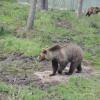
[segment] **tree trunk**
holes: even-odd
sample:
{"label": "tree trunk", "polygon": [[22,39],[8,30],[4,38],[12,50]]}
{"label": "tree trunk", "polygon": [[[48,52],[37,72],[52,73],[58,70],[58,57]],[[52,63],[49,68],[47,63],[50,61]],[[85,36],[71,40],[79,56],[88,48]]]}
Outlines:
{"label": "tree trunk", "polygon": [[36,8],[37,0],[31,0],[31,4],[29,13],[28,17],[27,22],[26,30],[30,30],[34,28],[34,24],[35,16]]}
{"label": "tree trunk", "polygon": [[77,16],[80,17],[82,13],[83,0],[78,0],[78,7]]}
{"label": "tree trunk", "polygon": [[42,10],[48,10],[48,0],[41,0],[41,5],[40,5]]}

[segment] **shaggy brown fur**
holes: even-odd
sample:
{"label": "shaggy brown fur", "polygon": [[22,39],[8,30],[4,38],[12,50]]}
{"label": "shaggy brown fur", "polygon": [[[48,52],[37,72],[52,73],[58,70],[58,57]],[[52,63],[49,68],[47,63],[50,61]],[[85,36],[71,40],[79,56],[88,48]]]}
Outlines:
{"label": "shaggy brown fur", "polygon": [[81,64],[83,57],[83,52],[81,48],[77,45],[75,44],[70,43],[68,44],[67,44],[63,46],[61,46],[57,45],[50,48],[47,48],[42,51],[39,56],[39,60],[42,61],[46,59],[51,60],[52,62],[53,73],[49,76],[52,76],[56,74],[56,72],[57,70],[59,74],[62,74],[62,72],[66,66],[69,62],[71,63],[70,66],[69,72],[66,74],[70,75],[74,72],[75,68],[77,68],[77,72],[81,72],[82,68],[81,69]]}
{"label": "shaggy brown fur", "polygon": [[87,16],[91,16],[93,14],[98,14],[100,11],[100,7],[91,7],[89,8],[88,9],[86,15]]}

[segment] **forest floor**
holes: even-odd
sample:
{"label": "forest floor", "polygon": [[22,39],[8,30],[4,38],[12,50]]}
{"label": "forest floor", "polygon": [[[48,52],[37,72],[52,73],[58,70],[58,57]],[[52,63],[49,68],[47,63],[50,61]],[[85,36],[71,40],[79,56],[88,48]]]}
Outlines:
{"label": "forest floor", "polygon": [[[2,0],[4,1],[0,1],[0,100],[100,100],[100,14],[94,15],[90,17],[86,17],[84,13],[79,20],[73,11],[60,11],[56,10],[40,11],[37,10],[34,28],[35,29],[29,32],[23,32],[23,27],[25,27],[28,13],[29,6],[17,4],[15,1],[9,0],[10,1]],[[62,74],[64,75],[57,75],[53,77],[49,77],[49,74],[52,73],[52,69],[51,62],[48,61],[38,62],[37,57],[41,51],[41,49],[47,47],[51,46],[55,44],[63,44],[67,42],[74,42],[80,45],[84,51],[84,59],[82,65],[83,70],[82,73],[78,74],[79,73],[73,73],[73,75],[69,76]],[[69,65],[66,67],[65,71],[68,71]]]}
{"label": "forest floor", "polygon": [[[36,64],[36,57],[34,57],[26,56],[21,53],[16,52],[16,53],[5,55],[0,55],[0,80],[10,84],[27,85],[29,85],[31,83],[35,86],[43,88],[45,87],[45,83],[47,87],[47,82],[49,87],[49,84],[62,82],[66,81],[70,78],[68,77],[70,76],[64,75],[64,73],[61,75],[56,75],[52,77],[49,76],[50,73],[52,73],[52,66],[50,61],[45,61],[41,62],[38,64]],[[79,73],[74,73],[74,76],[79,76],[79,77],[81,76],[88,77],[92,75],[100,75],[100,72],[94,69],[93,68],[90,64],[89,66],[89,62],[84,61],[83,66],[82,64],[83,69],[82,73],[78,74]],[[66,71],[68,71],[69,67],[68,65],[65,70]]]}
{"label": "forest floor", "polygon": [[[74,71],[73,75],[69,76],[64,74],[64,73],[61,75],[56,74],[56,75],[51,77],[48,75],[52,73],[52,66],[50,61],[45,61],[38,63],[37,58],[35,57],[30,56],[26,56],[22,53],[16,52],[9,54],[1,54],[0,57],[0,81],[2,82],[4,82],[0,84],[0,99],[3,100],[13,100],[13,99],[24,100],[23,97],[25,97],[25,100],[27,100],[24,94],[22,97],[17,95],[18,97],[15,96],[18,91],[18,88],[21,87],[26,88],[24,87],[33,88],[34,92],[36,87],[37,88],[39,92],[41,90],[43,91],[49,91],[50,88],[50,87],[54,87],[54,89],[57,85],[59,88],[59,85],[64,84],[69,84],[69,82],[73,77],[75,81],[77,79],[75,82],[76,88],[77,86],[78,85],[82,83],[78,81],[81,79],[82,81],[85,80],[89,80],[94,77],[95,80],[94,80],[99,86],[100,71],[95,69],[94,69],[92,65],[90,65],[90,62],[86,61],[83,62],[82,66],[83,70],[82,73],[75,73]],[[8,95],[9,93],[8,87],[6,86],[7,84],[10,85],[15,86],[12,88],[17,88],[13,96],[11,95],[12,93],[12,91],[10,95]],[[48,94],[49,96],[49,92],[45,93],[45,95],[38,99],[36,96],[36,100],[49,100],[51,98],[53,99],[51,95],[51,93],[49,98],[48,96],[47,98],[47,94]],[[60,97],[58,92],[57,96],[55,96],[55,99],[62,100],[63,100],[63,95]],[[28,97],[28,100],[35,100],[34,93],[32,98],[32,95],[31,95]],[[64,71],[68,71],[69,67],[70,64],[69,64]],[[3,83],[4,87],[2,87],[2,85]],[[33,99],[29,99],[30,97]],[[10,89],[12,89],[11,86]],[[69,87],[70,88],[73,86]],[[95,97],[94,100],[96,99]],[[55,91],[54,93],[56,93]],[[66,100],[65,98],[64,100]],[[84,100],[83,98],[82,100]],[[72,89],[73,91],[73,88]],[[94,91],[95,93],[95,90]]]}

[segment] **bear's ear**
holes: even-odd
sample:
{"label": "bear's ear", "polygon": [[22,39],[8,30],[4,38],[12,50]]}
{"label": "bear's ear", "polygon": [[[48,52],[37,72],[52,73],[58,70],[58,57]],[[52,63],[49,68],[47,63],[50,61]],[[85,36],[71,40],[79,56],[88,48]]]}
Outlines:
{"label": "bear's ear", "polygon": [[47,49],[43,49],[43,53],[46,54],[47,53]]}

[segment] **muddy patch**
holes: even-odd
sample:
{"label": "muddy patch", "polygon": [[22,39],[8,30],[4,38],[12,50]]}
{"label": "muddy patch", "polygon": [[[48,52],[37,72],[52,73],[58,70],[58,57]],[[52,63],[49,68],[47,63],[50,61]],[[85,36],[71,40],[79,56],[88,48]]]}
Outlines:
{"label": "muddy patch", "polygon": [[62,82],[66,80],[66,76],[64,75],[57,75],[50,77],[49,75],[53,72],[51,71],[46,71],[42,72],[37,72],[33,73],[37,76],[38,76],[39,80],[40,78],[42,83],[46,83],[47,81],[47,83],[58,82]]}
{"label": "muddy patch", "polygon": [[28,84],[32,81],[33,81],[31,77],[33,77],[34,70],[35,71],[39,70],[38,69],[36,61],[36,57],[32,57],[26,56],[22,53],[14,52],[16,53],[8,54],[6,56],[2,54],[0,56],[0,80],[3,81],[8,82],[6,83],[17,84]]}
{"label": "muddy patch", "polygon": [[[51,71],[50,71],[46,70],[48,71],[38,72],[33,73],[40,79],[42,83],[49,83],[58,82],[56,83],[67,82],[68,81],[70,77],[75,76],[80,77],[80,76],[84,77],[88,77],[92,75],[100,75],[100,73],[96,71],[91,67],[89,66],[84,66],[83,64],[83,71],[80,73],[75,73],[74,71],[73,75],[67,76],[69,75],[65,75],[64,72],[62,75],[56,74],[57,75],[50,77],[49,75],[53,72]],[[68,72],[69,68],[69,66],[67,66],[65,70],[65,72]]]}

